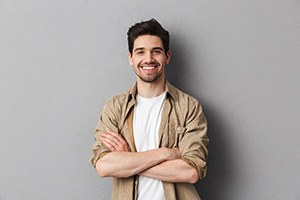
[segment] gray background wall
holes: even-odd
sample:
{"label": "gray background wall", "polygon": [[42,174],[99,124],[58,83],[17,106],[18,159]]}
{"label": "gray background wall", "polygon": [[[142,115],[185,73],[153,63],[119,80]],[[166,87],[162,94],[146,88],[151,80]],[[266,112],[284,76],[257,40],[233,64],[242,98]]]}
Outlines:
{"label": "gray background wall", "polygon": [[108,1],[82,0],[0,0],[0,179],[0,200],[83,200],[109,199],[111,192],[111,179],[102,179],[98,177],[88,161],[91,154],[90,149],[93,142],[93,131],[103,105],[108,98],[125,90],[134,84],[135,77],[128,63],[127,54],[126,31],[135,22],[156,17],[171,33],[172,62],[168,67],[168,79],[175,85],[196,97],[202,102],[209,122],[210,150],[208,163],[209,169],[208,176],[196,185],[204,200],[264,200],[268,199],[281,200],[300,200],[300,167],[299,146],[300,92],[300,2],[296,0],[206,1],[156,0],[151,1],[129,0]]}

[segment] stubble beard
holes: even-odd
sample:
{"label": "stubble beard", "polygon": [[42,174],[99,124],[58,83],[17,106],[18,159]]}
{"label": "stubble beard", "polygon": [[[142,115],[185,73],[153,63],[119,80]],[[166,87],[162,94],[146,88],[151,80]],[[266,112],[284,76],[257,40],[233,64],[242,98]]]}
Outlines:
{"label": "stubble beard", "polygon": [[140,79],[145,82],[148,83],[153,83],[160,79],[161,75],[162,75],[161,73],[153,75],[154,76],[150,75],[152,76],[142,76],[137,73],[136,74],[139,78]]}
{"label": "stubble beard", "polygon": [[[141,68],[139,65],[137,70],[135,70],[135,73],[139,78],[141,80],[144,82],[149,83],[154,83],[160,79],[163,73],[164,72],[159,72],[152,74],[146,74],[140,73],[139,69]],[[160,65],[158,63],[154,62],[153,63],[149,63],[155,65],[158,67],[160,67]]]}

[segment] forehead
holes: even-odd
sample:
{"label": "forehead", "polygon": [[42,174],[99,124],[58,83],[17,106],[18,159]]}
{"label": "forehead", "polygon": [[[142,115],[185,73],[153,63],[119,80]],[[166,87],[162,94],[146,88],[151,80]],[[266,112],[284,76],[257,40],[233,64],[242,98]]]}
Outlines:
{"label": "forehead", "polygon": [[163,44],[161,39],[157,36],[153,35],[142,35],[135,39],[133,47],[133,49],[140,48],[152,49],[153,48],[159,47],[163,48]]}

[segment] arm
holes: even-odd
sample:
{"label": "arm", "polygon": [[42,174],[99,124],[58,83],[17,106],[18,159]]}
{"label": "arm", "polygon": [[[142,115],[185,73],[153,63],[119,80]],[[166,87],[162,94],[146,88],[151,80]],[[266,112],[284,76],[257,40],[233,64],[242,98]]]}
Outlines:
{"label": "arm", "polygon": [[178,149],[161,148],[143,152],[129,152],[129,148],[127,143],[122,136],[118,134],[110,131],[100,134],[100,139],[105,146],[109,148],[112,152],[106,155],[97,162],[96,168],[100,176],[104,177],[108,176],[117,177],[128,177],[139,173],[160,163],[169,160],[175,159],[179,157],[179,153]]}
{"label": "arm", "polygon": [[178,147],[180,151],[181,159],[185,161],[185,162],[196,170],[200,179],[204,178],[206,176],[207,168],[206,161],[208,153],[207,147],[209,140],[207,136],[207,121],[204,115],[201,104],[197,101],[191,101],[186,115],[184,127],[179,128],[178,132],[179,134],[178,143]]}
{"label": "arm", "polygon": [[[136,174],[168,182],[186,182],[195,183],[199,179],[197,171],[195,169],[179,158],[178,150],[176,149],[161,148],[145,152],[137,153],[128,152],[128,146],[125,140],[118,134],[114,133],[110,131],[111,132],[101,133],[101,140],[105,146],[106,146],[113,152],[107,155],[97,163],[97,167],[99,165],[98,171],[100,174],[100,176],[109,176],[124,177]],[[172,151],[177,151],[177,155],[173,155],[173,157],[166,157],[168,153],[172,153]],[[107,167],[106,174],[102,171],[106,166]],[[124,160],[124,164],[120,165],[114,163],[123,163]],[[100,165],[104,162],[104,167]]]}
{"label": "arm", "polygon": [[178,182],[195,183],[198,181],[199,177],[197,172],[194,168],[189,165],[184,161],[180,159],[176,159],[174,160],[166,161],[150,168],[138,174],[140,175],[153,178],[156,179],[167,182],[174,182],[172,183]]}
{"label": "arm", "polygon": [[179,153],[177,149],[160,148],[158,149],[138,153],[134,152],[125,152],[115,151],[107,154],[100,159],[96,164],[96,168],[99,175],[103,177],[111,176],[112,177],[121,177],[119,178],[128,177],[137,174],[162,162],[169,160],[175,159],[175,158],[179,157]]}

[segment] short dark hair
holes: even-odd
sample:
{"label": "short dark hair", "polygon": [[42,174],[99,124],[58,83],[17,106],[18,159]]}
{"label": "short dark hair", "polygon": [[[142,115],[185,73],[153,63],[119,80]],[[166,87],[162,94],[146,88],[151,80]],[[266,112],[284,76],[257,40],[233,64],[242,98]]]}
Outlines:
{"label": "short dark hair", "polygon": [[169,50],[169,41],[170,35],[169,37],[169,32],[163,28],[159,22],[155,19],[150,19],[150,20],[137,23],[130,27],[127,33],[128,45],[129,52],[132,54],[134,42],[139,36],[146,35],[154,35],[159,37],[162,41],[166,55]]}

